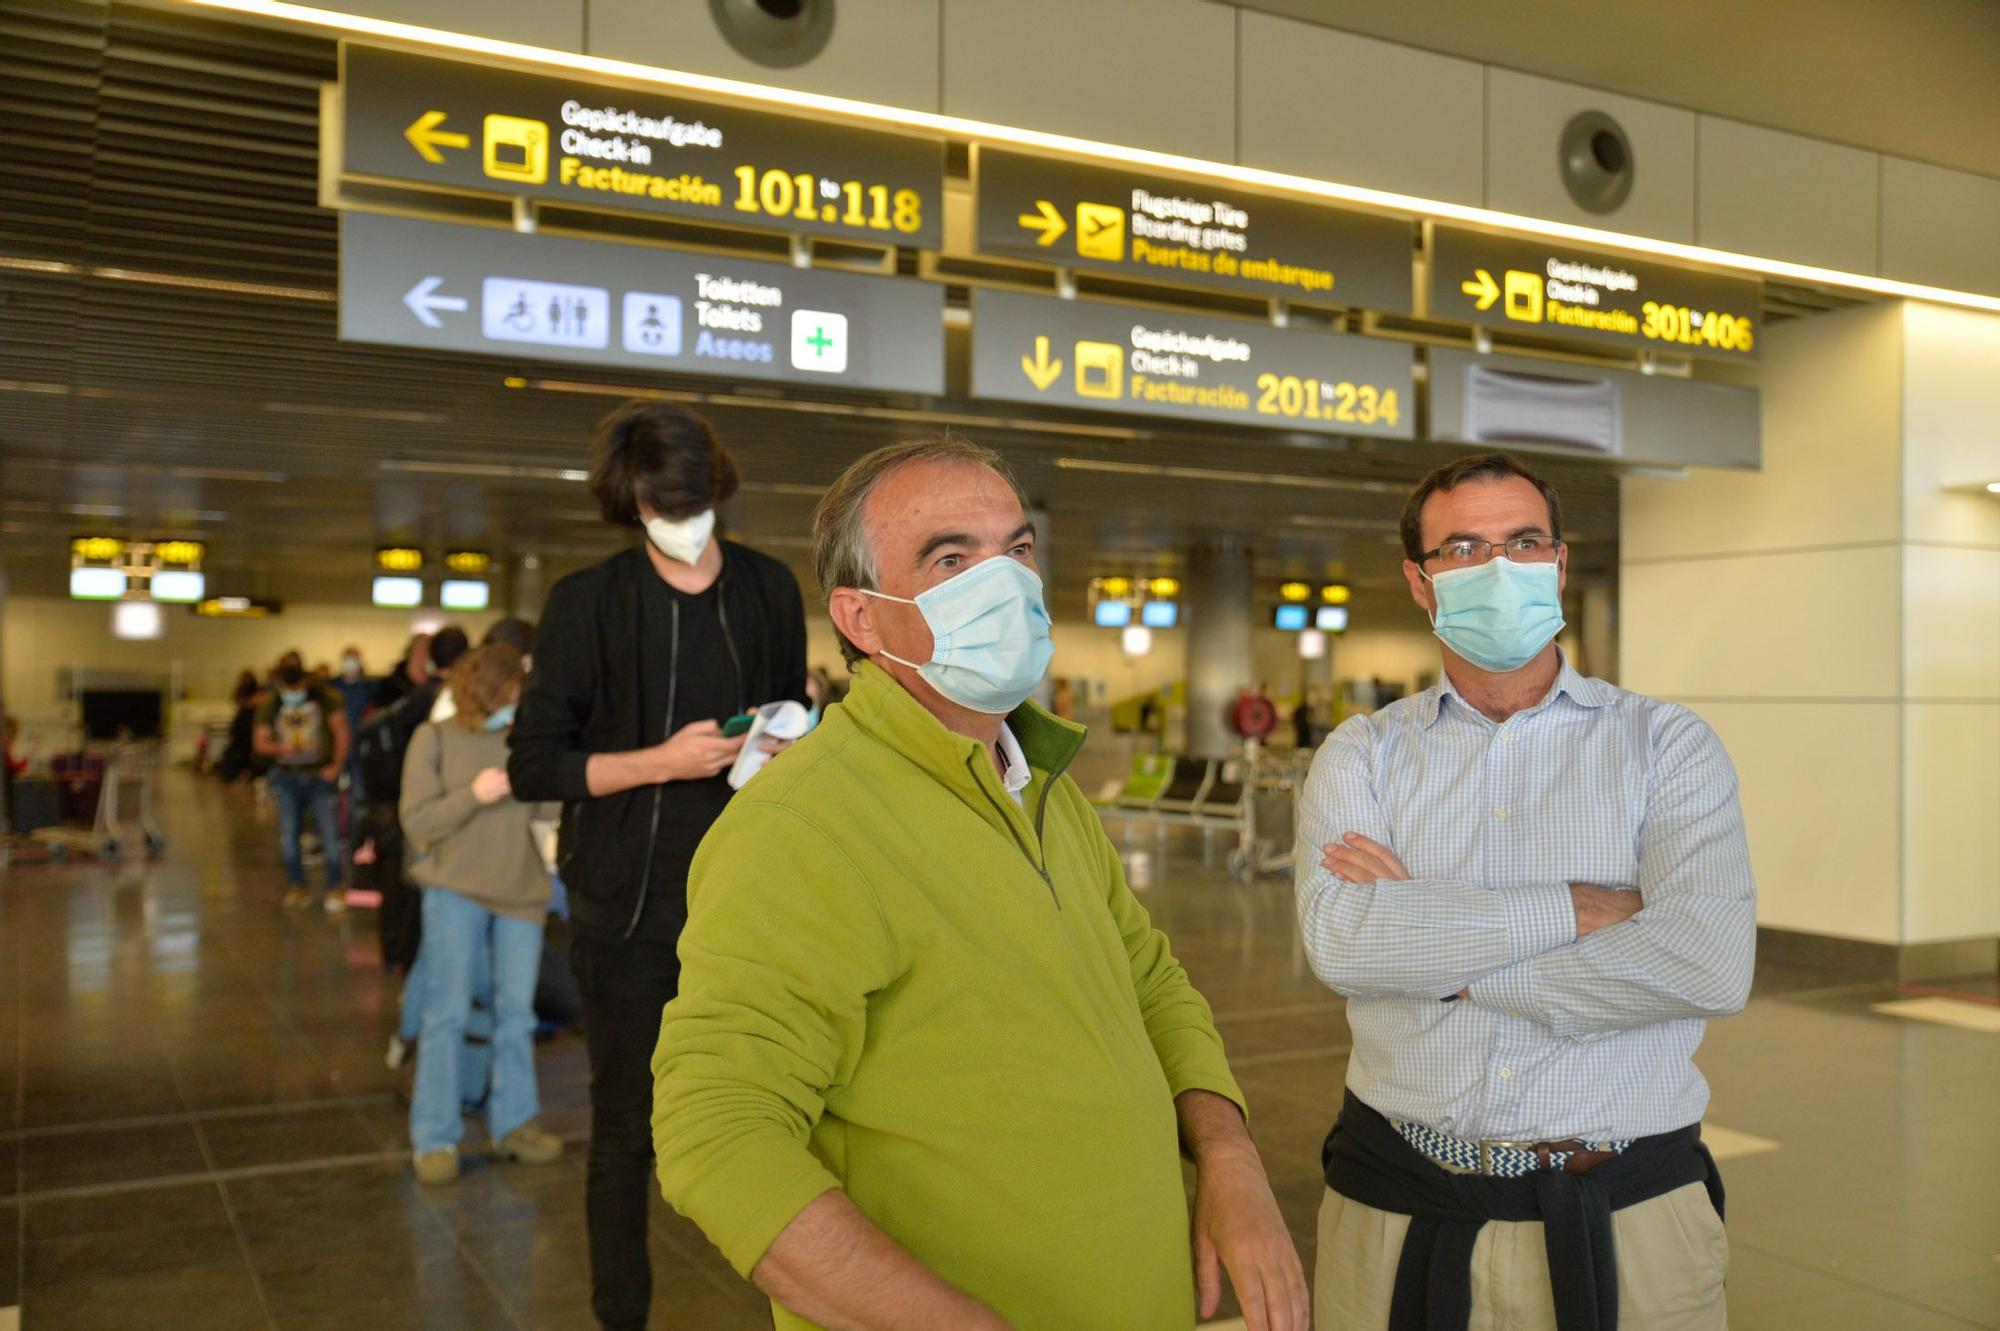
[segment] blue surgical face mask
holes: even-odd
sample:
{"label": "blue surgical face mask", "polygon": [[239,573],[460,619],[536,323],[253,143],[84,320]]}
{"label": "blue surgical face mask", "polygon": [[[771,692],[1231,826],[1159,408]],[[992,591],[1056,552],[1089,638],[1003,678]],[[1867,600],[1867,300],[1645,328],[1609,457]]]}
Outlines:
{"label": "blue surgical face mask", "polygon": [[819,724],[822,718],[823,712],[819,704],[815,703],[808,710],[807,729],[808,733]]}
{"label": "blue surgical face mask", "polygon": [[1497,555],[1482,565],[1428,575],[1437,608],[1432,617],[1435,635],[1462,658],[1490,672],[1507,673],[1524,667],[1550,643],[1565,625],[1560,603],[1558,562],[1520,563]]}
{"label": "blue surgical face mask", "polygon": [[972,711],[1003,716],[1021,706],[1041,680],[1053,655],[1052,629],[1039,576],[1010,556],[995,556],[909,599],[863,589],[863,595],[915,605],[934,636],[931,660],[920,664],[883,651],[883,657],[916,670],[941,696]]}
{"label": "blue surgical face mask", "polygon": [[306,701],[308,694],[305,689],[290,689],[280,688],[279,693],[280,700],[286,708],[297,707]]}
{"label": "blue surgical face mask", "polygon": [[501,706],[488,715],[484,723],[484,729],[488,731],[496,731],[504,729],[513,723],[517,704],[510,702]]}

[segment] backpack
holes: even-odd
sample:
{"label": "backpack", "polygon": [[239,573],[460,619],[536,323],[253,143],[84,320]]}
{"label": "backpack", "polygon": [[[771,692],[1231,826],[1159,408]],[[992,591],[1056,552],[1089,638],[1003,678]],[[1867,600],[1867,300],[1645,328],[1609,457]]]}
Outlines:
{"label": "backpack", "polygon": [[373,714],[363,721],[354,742],[356,755],[369,799],[393,808],[400,794],[404,758],[412,735],[428,718],[440,689],[434,682],[418,688],[389,707]]}

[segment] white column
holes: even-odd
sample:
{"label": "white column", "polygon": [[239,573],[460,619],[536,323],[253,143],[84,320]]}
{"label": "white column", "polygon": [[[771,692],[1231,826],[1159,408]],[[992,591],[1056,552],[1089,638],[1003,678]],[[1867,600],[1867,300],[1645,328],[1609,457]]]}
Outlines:
{"label": "white column", "polygon": [[1688,704],[1716,728],[1737,765],[1764,926],[1905,948],[1906,973],[1991,962],[2000,915],[2000,513],[1974,483],[2000,477],[2000,318],[1925,306],[1876,304],[1781,324],[1763,334],[1763,469],[1755,473],[1698,472],[1682,480],[1630,477],[1622,489],[1619,666],[1625,687]]}
{"label": "white column", "polygon": [[1913,303],[1903,309],[1903,635],[1903,931],[1906,942],[1923,944],[2000,936],[2000,498],[1983,489],[2000,478],[2000,316]]}

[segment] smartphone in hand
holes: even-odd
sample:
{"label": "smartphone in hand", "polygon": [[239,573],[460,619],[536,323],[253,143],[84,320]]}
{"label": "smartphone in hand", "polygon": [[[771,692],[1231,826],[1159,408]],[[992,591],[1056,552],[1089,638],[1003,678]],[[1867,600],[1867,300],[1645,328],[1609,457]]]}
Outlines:
{"label": "smartphone in hand", "polygon": [[746,734],[750,730],[757,714],[752,712],[732,716],[723,722],[721,728],[721,738],[730,739]]}

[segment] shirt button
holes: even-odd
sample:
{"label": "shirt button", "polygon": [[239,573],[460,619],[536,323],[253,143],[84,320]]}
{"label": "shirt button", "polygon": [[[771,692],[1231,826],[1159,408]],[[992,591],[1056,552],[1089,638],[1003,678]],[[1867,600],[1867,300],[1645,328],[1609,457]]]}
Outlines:
{"label": "shirt button", "polygon": [[1498,1075],[1504,1079],[1510,1078],[1512,1074],[1512,1069],[1505,1067],[1498,1069]]}
{"label": "shirt button", "polygon": [[1508,811],[1505,809],[1501,809],[1496,812],[1496,819],[1505,820],[1508,816]]}

